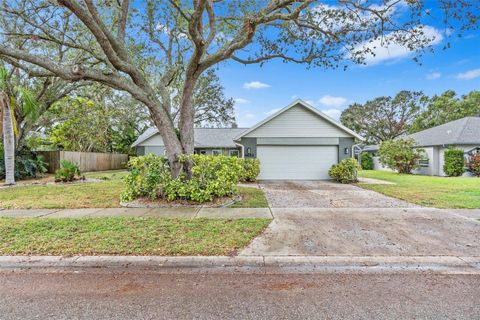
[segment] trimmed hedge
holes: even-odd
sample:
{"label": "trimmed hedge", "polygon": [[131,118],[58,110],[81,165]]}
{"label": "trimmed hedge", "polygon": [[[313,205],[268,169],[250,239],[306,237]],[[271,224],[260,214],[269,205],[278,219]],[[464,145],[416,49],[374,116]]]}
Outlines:
{"label": "trimmed hedge", "polygon": [[464,152],[463,150],[451,148],[445,151],[444,156],[444,163],[443,170],[447,176],[461,176],[464,172],[465,163],[464,162]]}
{"label": "trimmed hedge", "polygon": [[364,170],[372,170],[374,169],[374,165],[373,158],[371,154],[367,152],[363,152],[361,155],[361,168]]}
{"label": "trimmed hedge", "polygon": [[171,201],[179,199],[201,202],[212,201],[214,198],[238,194],[237,185],[239,181],[255,181],[259,171],[259,163],[258,159],[248,160],[240,158],[223,156],[191,155],[182,156],[181,161],[192,163],[191,175],[190,180],[183,174],[176,178],[172,178],[169,166],[166,158],[148,154],[147,155],[133,158],[128,162],[129,173],[125,178],[126,188],[121,197],[121,201],[128,202],[140,197],[148,197],[152,199],[162,198]]}
{"label": "trimmed hedge", "polygon": [[333,165],[330,169],[328,173],[330,177],[331,177],[338,182],[346,184],[347,183],[353,183],[358,181],[357,177],[359,166],[358,161],[352,158],[348,158],[343,160],[338,164]]}

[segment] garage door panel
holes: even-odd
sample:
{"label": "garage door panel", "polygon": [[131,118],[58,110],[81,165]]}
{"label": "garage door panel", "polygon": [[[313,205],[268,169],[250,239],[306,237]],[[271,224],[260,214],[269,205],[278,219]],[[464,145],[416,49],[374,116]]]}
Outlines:
{"label": "garage door panel", "polygon": [[261,169],[259,179],[264,180],[306,180],[329,179],[328,172],[329,168],[334,164],[338,162],[338,146],[257,146],[257,157],[259,158]]}

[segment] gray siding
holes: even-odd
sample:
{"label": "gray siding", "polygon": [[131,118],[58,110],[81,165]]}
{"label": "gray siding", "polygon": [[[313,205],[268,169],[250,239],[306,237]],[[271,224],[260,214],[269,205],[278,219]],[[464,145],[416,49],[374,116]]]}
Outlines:
{"label": "gray siding", "polygon": [[[257,152],[257,138],[249,138],[243,137],[240,142],[244,147],[244,153],[245,158],[256,158]],[[248,155],[248,150],[250,150],[250,152]]]}
{"label": "gray siding", "polygon": [[[339,161],[343,160],[344,159],[349,158],[351,157],[352,147],[354,144],[354,138],[352,137],[347,138],[343,137],[339,138],[339,144],[338,142],[339,148]],[[348,150],[348,154],[345,153],[346,149]]]}
{"label": "gray siding", "polygon": [[159,156],[164,156],[164,152],[165,148],[164,146],[145,146],[145,153],[143,154],[148,154],[150,153]]}
{"label": "gray siding", "polygon": [[300,105],[296,105],[270,120],[248,134],[244,137],[277,137],[281,138],[288,137],[351,137],[351,135],[318,115]]}
{"label": "gray siding", "polygon": [[141,146],[137,146],[136,148],[136,152],[137,156],[141,156],[145,155],[145,147]]}

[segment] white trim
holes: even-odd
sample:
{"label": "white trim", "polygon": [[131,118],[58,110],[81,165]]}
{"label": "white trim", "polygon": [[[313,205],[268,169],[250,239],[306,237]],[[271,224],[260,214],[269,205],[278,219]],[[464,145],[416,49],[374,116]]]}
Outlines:
{"label": "white trim", "polygon": [[214,153],[214,152],[218,152],[218,154],[216,155],[223,155],[223,153],[221,149],[212,149],[211,152],[212,152],[212,156],[216,156]]}
{"label": "white trim", "polygon": [[329,117],[329,116],[318,110],[306,102],[300,99],[298,99],[293,102],[257,124],[251,128],[245,131],[238,136],[234,138],[234,141],[238,141],[243,137],[281,114],[298,104],[300,104],[317,115],[326,120],[337,127],[350,134],[356,138],[363,141],[365,139],[350,129],[344,126],[340,123]]}
{"label": "white trim", "polygon": [[[143,139],[137,138],[137,139],[131,146],[132,148],[135,147],[141,143],[152,137],[156,134],[160,132],[156,129],[150,134],[144,137],[141,138]],[[163,145],[158,145],[161,146],[165,146]]]}

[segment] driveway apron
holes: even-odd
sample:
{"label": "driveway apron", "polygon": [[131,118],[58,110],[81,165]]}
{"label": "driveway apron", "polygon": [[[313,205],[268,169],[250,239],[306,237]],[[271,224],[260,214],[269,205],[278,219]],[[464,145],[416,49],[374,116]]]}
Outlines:
{"label": "driveway apron", "polygon": [[420,207],[351,185],[343,185],[326,181],[299,181],[295,182],[265,182],[260,185],[265,193],[275,218],[265,232],[239,254],[244,255],[283,255],[338,256],[480,256],[480,223],[475,219],[451,211]]}

